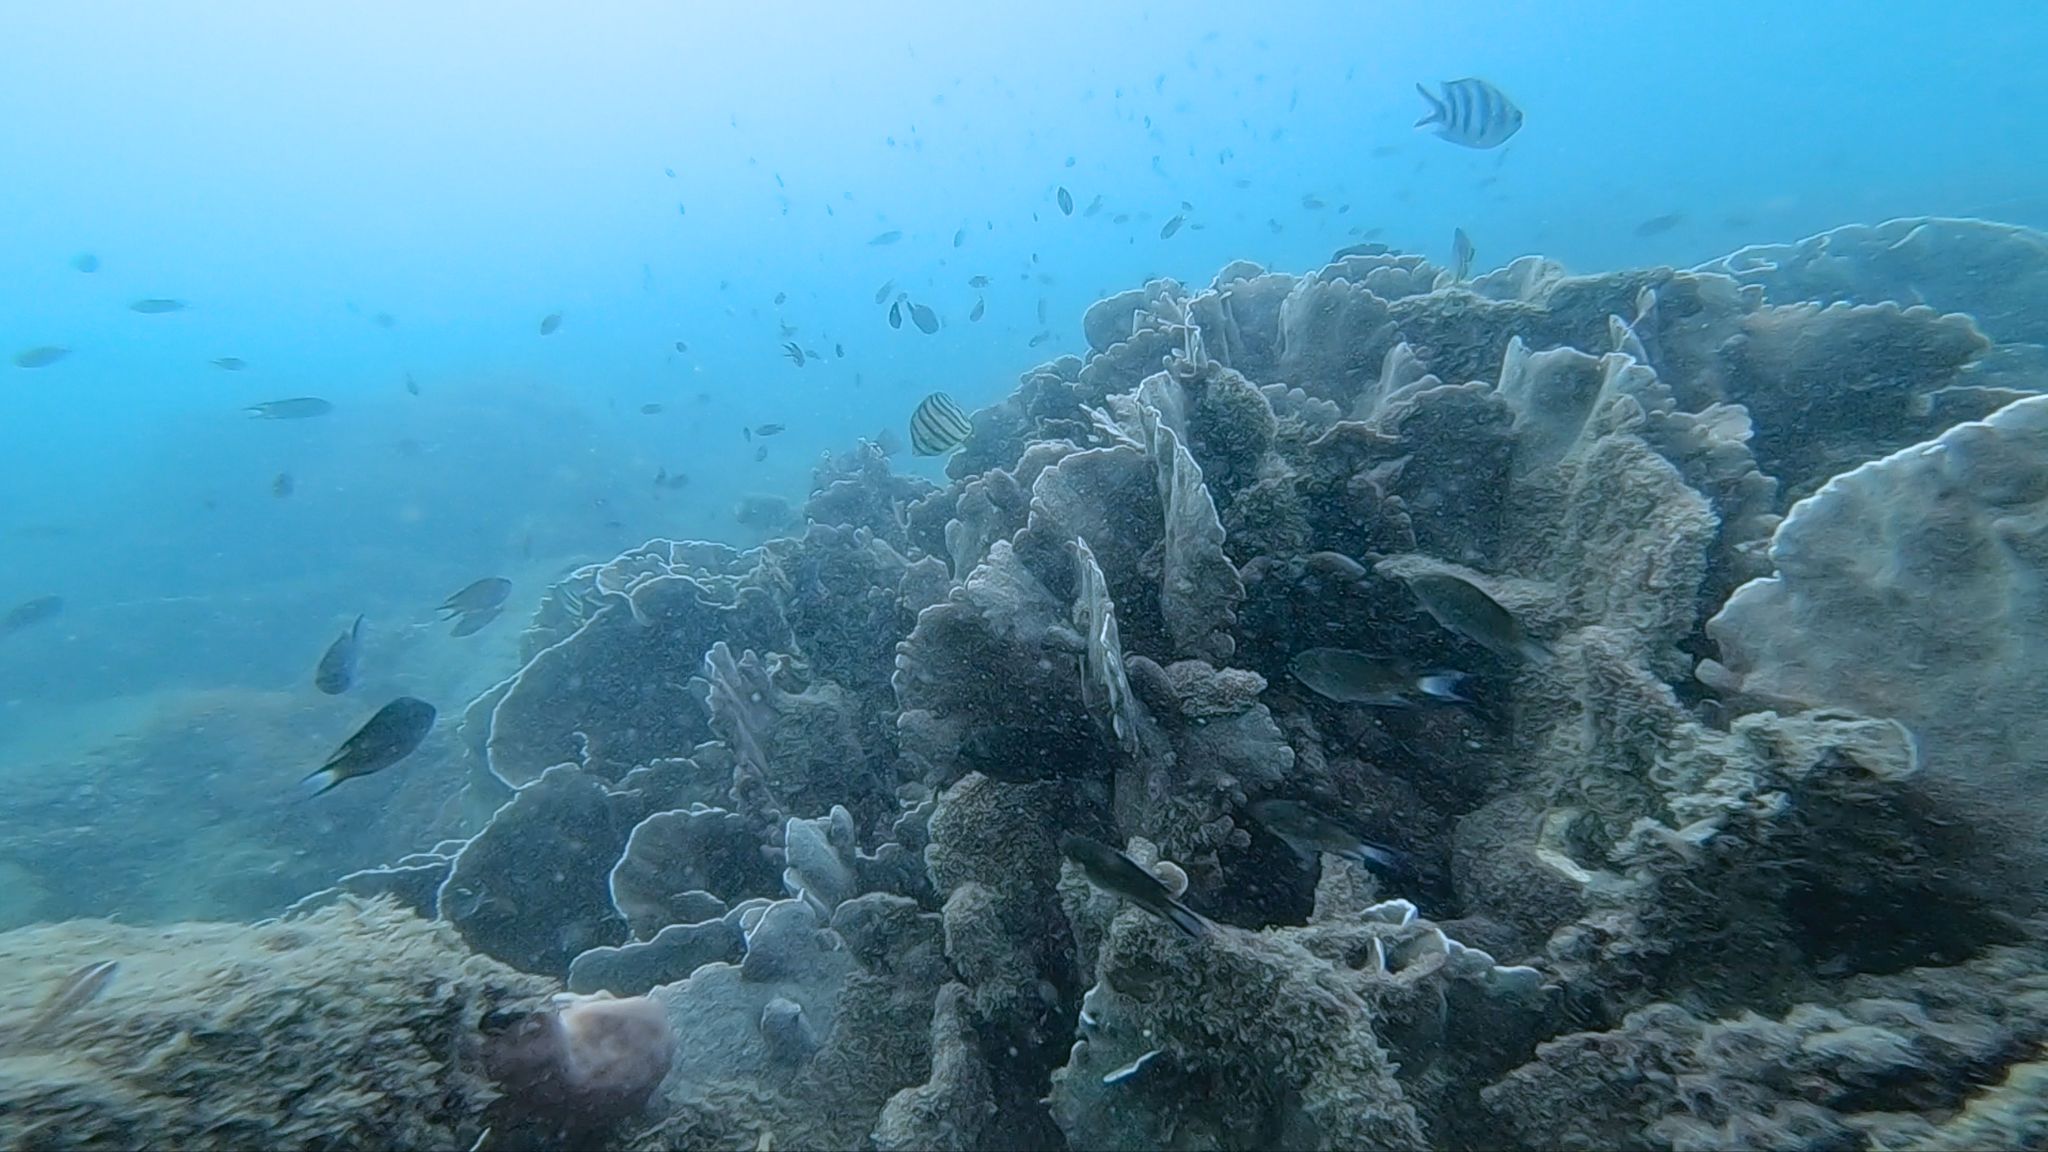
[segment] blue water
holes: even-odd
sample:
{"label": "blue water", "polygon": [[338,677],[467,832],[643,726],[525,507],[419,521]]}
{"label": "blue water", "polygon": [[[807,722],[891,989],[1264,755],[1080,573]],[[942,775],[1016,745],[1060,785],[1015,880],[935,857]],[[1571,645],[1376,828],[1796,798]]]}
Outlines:
{"label": "blue water", "polygon": [[[754,541],[731,508],[747,492],[801,498],[817,456],[902,423],[920,396],[943,388],[971,408],[1001,398],[1030,365],[1081,348],[1078,317],[1091,300],[1158,275],[1201,283],[1232,258],[1299,272],[1366,237],[1445,260],[1454,226],[1475,238],[1481,270],[1536,251],[1580,269],[1699,261],[1742,245],[1911,212],[2048,221],[2040,165],[2048,130],[2037,74],[2048,22],[2031,4],[1294,4],[629,5],[587,14],[561,5],[45,5],[11,9],[0,86],[0,352],[64,344],[71,356],[45,370],[0,369],[0,605],[61,593],[62,618],[0,641],[0,748],[66,707],[170,688],[298,686],[327,638],[358,611],[389,630],[421,627],[442,595],[482,574],[513,576],[520,615],[554,574],[654,535]],[[1486,76],[1528,110],[1525,130],[1499,152],[1469,152],[1417,131],[1414,82]],[[469,691],[503,673],[517,627],[509,621],[463,648],[444,644],[422,658],[436,682]],[[874,292],[889,280],[943,317],[937,336],[887,328]],[[305,423],[248,420],[242,405],[301,394],[332,399],[334,415]],[[781,322],[826,359],[798,370],[781,357]],[[760,463],[742,427],[786,423]],[[990,276],[985,321],[968,323],[975,274]],[[127,310],[140,296],[188,301],[168,316]],[[1058,186],[1101,212],[1061,217]],[[691,475],[680,493],[651,486],[659,468]],[[1673,213],[1675,227],[1639,236],[1638,224]],[[1186,200],[1188,226],[1158,238]]]}

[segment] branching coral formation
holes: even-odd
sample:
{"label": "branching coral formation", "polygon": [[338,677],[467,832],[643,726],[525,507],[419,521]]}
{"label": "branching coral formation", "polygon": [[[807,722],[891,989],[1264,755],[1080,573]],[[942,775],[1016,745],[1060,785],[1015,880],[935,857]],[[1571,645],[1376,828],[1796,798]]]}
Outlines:
{"label": "branching coral formation", "polygon": [[[2030,355],[2048,279],[2048,242],[2026,231],[1935,219],[1848,230],[1703,266],[1576,277],[1534,257],[1461,285],[1419,257],[1360,249],[1300,278],[1234,263],[1204,290],[1161,279],[1096,304],[1082,321],[1090,352],[1033,368],[1012,396],[979,413],[942,489],[895,476],[871,450],[821,465],[804,532],[748,551],[659,540],[567,577],[533,619],[522,668],[467,711],[473,803],[493,814],[472,838],[344,879],[306,926],[388,892],[522,976],[658,1006],[676,1042],[659,1086],[592,1137],[624,1147],[1956,1148],[1987,1132],[2035,1140],[2048,999],[2037,803],[2048,547],[2048,375]],[[1346,648],[1417,673],[1460,672],[1465,700],[1344,704],[1289,671],[1306,649]],[[1112,845],[1214,925],[1190,934],[1095,886],[1059,848],[1068,833]],[[1267,827],[1258,813],[1321,813],[1313,827]],[[2010,291],[1949,268],[2000,266]]]}

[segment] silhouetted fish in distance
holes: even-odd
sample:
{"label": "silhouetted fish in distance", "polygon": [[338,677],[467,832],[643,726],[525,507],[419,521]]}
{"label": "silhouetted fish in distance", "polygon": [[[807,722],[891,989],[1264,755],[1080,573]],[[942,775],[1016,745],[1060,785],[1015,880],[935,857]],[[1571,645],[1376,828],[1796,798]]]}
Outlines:
{"label": "silhouetted fish in distance", "polygon": [[357,662],[364,616],[358,615],[350,628],[342,633],[329,645],[317,665],[314,680],[316,688],[325,694],[338,695],[346,692],[353,684]]}
{"label": "silhouetted fish in distance", "polygon": [[66,357],[70,350],[61,346],[40,346],[21,350],[11,359],[16,368],[35,369],[46,367],[56,363]]}
{"label": "silhouetted fish in distance", "polygon": [[60,614],[66,601],[59,595],[44,595],[21,602],[0,616],[0,638],[53,619]]}
{"label": "silhouetted fish in distance", "polygon": [[447,612],[450,616],[490,610],[501,607],[508,598],[513,584],[509,579],[498,577],[486,577],[474,581],[449,597],[439,606],[438,611]]}
{"label": "silhouetted fish in distance", "polygon": [[298,397],[257,403],[243,409],[255,418],[276,420],[313,418],[331,413],[335,407],[332,403],[317,397]]}

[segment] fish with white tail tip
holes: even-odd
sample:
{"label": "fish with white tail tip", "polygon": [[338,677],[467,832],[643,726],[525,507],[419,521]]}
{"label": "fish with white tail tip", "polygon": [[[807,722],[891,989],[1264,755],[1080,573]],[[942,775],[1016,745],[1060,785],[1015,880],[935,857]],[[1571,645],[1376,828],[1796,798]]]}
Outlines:
{"label": "fish with white tail tip", "polygon": [[1407,872],[1407,859],[1399,852],[1366,840],[1346,824],[1302,802],[1282,799],[1267,799],[1250,804],[1248,811],[1258,822],[1286,842],[1298,855],[1311,862],[1317,853],[1328,853],[1354,862],[1383,877],[1393,879]]}
{"label": "fish with white tail tip", "polygon": [[1305,650],[1289,660],[1289,674],[1313,691],[1333,702],[1381,707],[1414,707],[1430,704],[1459,704],[1472,702],[1458,691],[1470,677],[1464,672],[1446,669],[1417,672],[1401,660],[1348,649],[1319,647]]}
{"label": "fish with white tail tip", "polygon": [[1081,835],[1069,833],[1061,837],[1058,848],[1063,856],[1077,865],[1090,884],[1169,922],[1189,936],[1199,938],[1207,936],[1214,928],[1209,921],[1180,902],[1159,876],[1110,846]]}
{"label": "fish with white tail tip", "polygon": [[437,712],[432,705],[412,697],[399,697],[384,706],[338,748],[304,783],[310,796],[318,796],[347,780],[376,773],[401,761],[419,747],[434,725]]}

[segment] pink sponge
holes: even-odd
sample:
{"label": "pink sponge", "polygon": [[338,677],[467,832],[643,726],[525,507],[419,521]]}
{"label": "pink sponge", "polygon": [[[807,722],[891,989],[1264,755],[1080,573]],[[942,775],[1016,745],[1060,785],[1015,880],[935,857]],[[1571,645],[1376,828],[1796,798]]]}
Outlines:
{"label": "pink sponge", "polygon": [[484,1068],[519,1111],[572,1128],[599,1128],[639,1113],[672,1065],[672,1036],[664,1007],[647,997],[617,999],[602,993],[592,996],[558,995],[545,1010],[515,1015],[498,1015],[485,1019]]}

